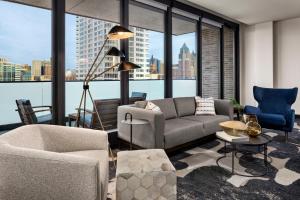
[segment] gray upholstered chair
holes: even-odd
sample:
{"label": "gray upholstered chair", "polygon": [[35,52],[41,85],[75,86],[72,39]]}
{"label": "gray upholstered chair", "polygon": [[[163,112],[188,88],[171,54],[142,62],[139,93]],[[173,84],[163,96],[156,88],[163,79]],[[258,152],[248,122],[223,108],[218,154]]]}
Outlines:
{"label": "gray upholstered chair", "polygon": [[6,133],[0,136],[0,199],[8,199],[15,200],[19,199],[26,200],[56,199],[63,200],[106,200],[108,181],[108,165],[109,161],[108,152],[108,142],[107,133],[103,131],[78,128],[49,125],[26,125]]}
{"label": "gray upholstered chair", "polygon": [[[112,130],[117,128],[117,112],[118,106],[122,105],[121,104],[121,100],[118,98],[114,99],[112,99],[94,100],[97,110],[101,118],[101,120],[105,130]],[[93,129],[97,129],[101,130],[101,126],[95,109],[92,110],[86,109],[85,123],[83,123],[83,114],[81,114],[80,122],[80,126]],[[129,104],[133,104],[137,101],[141,101],[145,100],[146,97],[133,97],[129,98]]]}

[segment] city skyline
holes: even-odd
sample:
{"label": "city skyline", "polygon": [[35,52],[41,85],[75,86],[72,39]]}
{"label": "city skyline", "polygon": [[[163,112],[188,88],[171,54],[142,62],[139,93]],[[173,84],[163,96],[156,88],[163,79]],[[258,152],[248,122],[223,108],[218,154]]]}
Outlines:
{"label": "city skyline", "polygon": [[[5,59],[14,64],[26,66],[32,66],[33,60],[48,60],[51,56],[51,12],[48,10],[8,2],[0,1],[0,18],[4,19],[4,17],[9,20],[0,20],[0,57]],[[163,33],[142,29],[146,31],[148,42],[148,47],[145,53],[141,58],[146,61],[143,63],[138,63],[139,58],[134,52],[134,56],[128,55],[130,60],[144,67],[144,70],[135,72],[132,78],[143,79],[150,79],[163,78],[163,74],[150,75],[150,69],[151,63],[149,62],[152,57],[158,60],[161,65],[164,66],[164,35]],[[66,65],[65,63],[66,71],[69,70],[77,71],[78,65],[76,69],[76,64],[78,64],[78,55],[76,54],[78,46],[76,35],[76,20],[78,16],[66,14]],[[177,36],[173,36],[173,66],[177,66],[179,62],[179,58],[180,48],[185,44],[187,45],[191,52],[195,51],[195,34],[193,33]],[[9,8],[8,7],[16,12],[8,12]],[[135,75],[139,73],[141,75]]]}
{"label": "city skyline", "polygon": [[[51,58],[51,13],[49,10],[22,5],[15,3],[0,1],[0,19],[7,19],[5,20],[0,20],[0,57],[6,58],[12,62],[20,64],[30,64],[34,59],[45,60]],[[74,15],[66,14],[66,69],[76,69],[76,16]],[[164,35],[158,32],[149,31],[149,40],[151,41],[149,45],[149,54],[154,56],[162,61],[164,56],[163,48],[161,48]],[[179,50],[183,43],[185,42],[192,52],[195,48],[194,39],[189,33],[185,35],[181,35],[179,39],[173,40],[173,56],[173,63],[177,63],[178,61],[177,55],[179,54]],[[14,9],[14,13],[10,11]]]}

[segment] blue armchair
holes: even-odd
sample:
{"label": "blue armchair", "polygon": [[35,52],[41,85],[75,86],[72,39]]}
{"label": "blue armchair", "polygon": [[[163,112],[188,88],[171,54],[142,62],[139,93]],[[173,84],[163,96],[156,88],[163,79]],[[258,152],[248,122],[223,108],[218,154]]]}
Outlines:
{"label": "blue armchair", "polygon": [[244,111],[245,114],[255,114],[257,117],[260,124],[263,128],[267,128],[276,130],[280,130],[285,132],[285,140],[288,141],[288,132],[292,131],[294,125],[295,115],[295,111],[291,108],[292,104],[296,101],[297,94],[298,92],[298,88],[286,89],[281,89],[263,88],[255,86],[253,88],[254,99],[258,102],[258,107],[249,106],[245,106]]}

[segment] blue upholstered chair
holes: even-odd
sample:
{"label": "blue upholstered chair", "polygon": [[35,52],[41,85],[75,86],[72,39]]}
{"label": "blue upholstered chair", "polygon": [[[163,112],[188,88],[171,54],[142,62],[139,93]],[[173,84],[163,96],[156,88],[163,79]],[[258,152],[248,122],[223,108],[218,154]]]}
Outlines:
{"label": "blue upholstered chair", "polygon": [[286,89],[281,89],[263,88],[255,86],[253,88],[254,98],[258,103],[258,107],[249,106],[245,106],[244,113],[247,114],[254,114],[256,115],[261,126],[265,128],[284,131],[285,132],[285,136],[286,142],[288,139],[288,132],[291,132],[293,129],[295,117],[295,111],[291,108],[292,104],[296,101],[297,94],[298,92],[298,88]]}

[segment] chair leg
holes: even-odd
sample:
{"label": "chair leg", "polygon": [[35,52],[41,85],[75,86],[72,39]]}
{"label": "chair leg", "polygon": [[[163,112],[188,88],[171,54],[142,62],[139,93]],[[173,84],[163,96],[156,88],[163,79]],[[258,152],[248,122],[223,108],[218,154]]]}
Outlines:
{"label": "chair leg", "polygon": [[288,131],[285,131],[285,142],[288,142]]}

